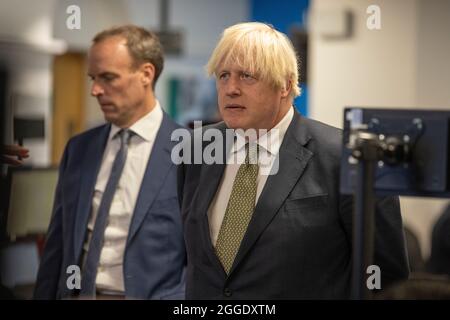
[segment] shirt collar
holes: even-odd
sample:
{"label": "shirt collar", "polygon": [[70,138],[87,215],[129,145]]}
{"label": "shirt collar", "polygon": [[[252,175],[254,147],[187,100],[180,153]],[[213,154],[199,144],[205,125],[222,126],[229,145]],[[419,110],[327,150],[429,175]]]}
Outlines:
{"label": "shirt collar", "polygon": [[[139,136],[143,139],[147,141],[153,140],[155,136],[154,132],[158,130],[163,117],[163,113],[160,105],[158,100],[156,100],[156,105],[152,110],[142,117],[131,126],[129,128],[133,133]],[[111,124],[111,127],[109,137],[109,141],[113,138],[117,132],[122,129],[114,124]]]}

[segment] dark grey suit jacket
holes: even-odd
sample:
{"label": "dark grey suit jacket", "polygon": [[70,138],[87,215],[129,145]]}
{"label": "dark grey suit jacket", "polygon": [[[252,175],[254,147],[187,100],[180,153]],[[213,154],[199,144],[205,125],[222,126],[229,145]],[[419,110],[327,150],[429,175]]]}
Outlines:
{"label": "dark grey suit jacket", "polygon": [[[346,299],[350,294],[351,259],[352,249],[352,198],[339,195],[339,177],[342,134],[340,130],[300,116],[296,111],[279,150],[279,173],[269,176],[261,194],[229,275],[225,273],[211,243],[207,212],[224,173],[225,165],[185,165],[184,170],[182,209],[188,258],[186,299]],[[376,210],[376,231],[374,263],[381,267],[382,289],[397,280],[408,278],[408,267],[398,197],[379,199]],[[221,123],[212,127],[225,131],[225,125]]]}

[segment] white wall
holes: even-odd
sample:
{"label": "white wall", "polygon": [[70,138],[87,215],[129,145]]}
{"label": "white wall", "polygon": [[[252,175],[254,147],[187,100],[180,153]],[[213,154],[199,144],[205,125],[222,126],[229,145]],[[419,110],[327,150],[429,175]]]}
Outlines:
{"label": "white wall", "polygon": [[17,42],[21,42],[40,47],[44,49],[50,49],[54,46],[56,42],[52,35],[53,18],[54,8],[57,2],[56,0],[29,1],[30,0],[2,0],[0,3],[0,38],[14,40]]}
{"label": "white wall", "polygon": [[39,166],[47,166],[50,162],[51,114],[52,77],[51,68],[53,54],[62,52],[65,48],[64,43],[53,38],[52,33],[53,10],[56,0],[45,0],[37,2],[24,0],[3,0],[0,4],[0,61],[7,66],[10,74],[8,97],[11,103],[6,110],[6,143],[13,143],[12,130],[12,121],[14,116],[45,119],[46,123],[46,139],[30,139],[25,141],[25,145],[30,149],[30,158],[25,161],[27,163]]}
{"label": "white wall", "polygon": [[[94,35],[103,29],[110,27],[114,25],[123,24],[130,22],[128,7],[126,0],[62,0],[58,0],[53,9],[53,34],[55,38],[62,39],[67,43],[70,50],[75,51],[80,51],[85,52],[88,48]],[[80,29],[68,29],[66,25],[67,18],[71,15],[65,12],[70,5],[75,5],[80,8],[81,18],[81,22]]]}
{"label": "white wall", "polygon": [[[342,127],[342,110],[346,106],[412,107],[415,103],[417,40],[416,34],[417,26],[417,7],[416,0],[375,1],[381,8],[382,26],[381,30],[368,30],[366,26],[367,13],[366,8],[375,2],[368,0],[317,0],[311,2],[311,36],[309,56],[309,76],[311,90],[310,97],[310,116],[314,118],[338,127]],[[320,32],[321,25],[327,22],[321,17],[326,17],[330,11],[337,13],[346,9],[352,11],[354,18],[353,34],[350,38],[329,40],[324,38]]]}
{"label": "white wall", "polygon": [[[309,58],[310,102],[310,113],[311,117],[338,127],[342,127],[342,114],[344,106],[412,108],[450,108],[450,91],[448,87],[450,80],[450,0],[398,0],[394,1],[380,0],[312,0],[311,5],[311,31]],[[401,198],[403,221],[418,234],[425,257],[429,254],[431,229],[438,215],[449,200]],[[350,38],[329,40],[322,37],[320,30],[331,11],[335,13],[348,9],[354,14],[354,33]],[[366,26],[366,19],[370,16],[366,11],[367,7],[373,4],[379,5],[381,9],[381,30],[369,30]]]}
{"label": "white wall", "polygon": [[418,55],[417,66],[417,84],[416,93],[417,105],[425,108],[450,109],[450,0],[433,0],[425,1],[423,0],[418,2],[418,42],[417,51]]}

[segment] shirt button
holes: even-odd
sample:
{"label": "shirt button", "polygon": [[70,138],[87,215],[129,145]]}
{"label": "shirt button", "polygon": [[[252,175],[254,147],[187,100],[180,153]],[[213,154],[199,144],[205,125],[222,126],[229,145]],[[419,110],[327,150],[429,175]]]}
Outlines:
{"label": "shirt button", "polygon": [[229,297],[231,297],[232,293],[231,289],[227,288],[225,288],[223,292],[224,296]]}

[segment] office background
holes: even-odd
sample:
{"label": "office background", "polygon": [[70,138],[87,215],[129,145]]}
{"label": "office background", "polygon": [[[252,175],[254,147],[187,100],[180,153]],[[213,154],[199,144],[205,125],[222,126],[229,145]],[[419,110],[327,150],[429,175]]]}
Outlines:
{"label": "office background", "polygon": [[[6,144],[15,142],[13,119],[43,121],[46,133],[41,137],[28,137],[24,142],[32,154],[25,164],[36,167],[57,166],[65,144],[71,136],[103,122],[103,117],[95,99],[89,96],[89,82],[86,73],[86,54],[93,35],[103,29],[117,24],[132,23],[141,25],[155,31],[165,30],[181,36],[178,51],[168,52],[164,70],[156,88],[156,94],[162,105],[179,123],[188,124],[194,120],[214,121],[219,119],[216,108],[214,81],[206,78],[204,66],[223,29],[238,22],[253,20],[270,23],[290,36],[299,51],[304,73],[302,81],[302,96],[296,100],[296,107],[305,115],[341,128],[343,108],[347,106],[440,109],[450,109],[450,36],[450,0],[293,0],[289,1],[261,0],[93,0],[2,0],[0,4],[0,58],[8,71],[8,82],[4,115]],[[429,256],[431,243],[431,230],[437,218],[450,201],[441,199],[401,198],[404,224],[417,235],[424,259]],[[2,260],[7,266],[2,271],[14,270],[18,264],[25,268],[22,279],[15,273],[2,275],[3,280],[10,279],[11,287],[31,280],[37,269],[38,252],[14,238],[21,254],[11,252],[10,236]],[[66,24],[70,14],[67,10],[72,4],[80,7],[81,29],[69,29]],[[373,12],[367,9],[374,4],[380,9],[381,24],[379,29],[372,30],[366,25]],[[162,19],[166,7],[167,19]],[[32,198],[30,191],[25,196]]]}

